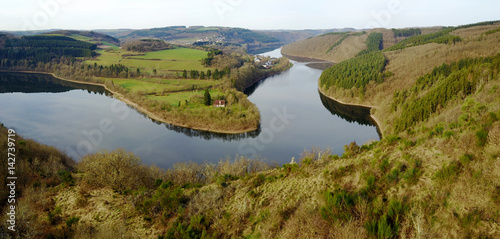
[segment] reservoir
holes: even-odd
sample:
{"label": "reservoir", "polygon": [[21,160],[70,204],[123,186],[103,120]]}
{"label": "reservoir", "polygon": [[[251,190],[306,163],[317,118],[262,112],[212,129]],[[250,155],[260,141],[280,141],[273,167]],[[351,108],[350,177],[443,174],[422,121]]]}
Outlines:
{"label": "reservoir", "polygon": [[[15,129],[17,134],[60,149],[78,161],[86,154],[104,150],[123,148],[138,155],[146,165],[154,164],[162,168],[167,168],[178,162],[217,162],[228,157],[233,159],[236,155],[261,159],[281,165],[290,162],[292,157],[298,159],[304,150],[317,149],[330,149],[333,153],[341,155],[343,151],[343,146],[353,141],[361,144],[380,138],[375,125],[369,116],[369,109],[360,107],[342,105],[321,95],[318,91],[317,83],[322,71],[311,68],[305,63],[293,61],[294,66],[289,70],[262,80],[247,90],[249,100],[257,106],[261,114],[261,127],[256,131],[243,134],[222,134],[193,130],[157,122],[116,99],[102,87],[66,82],[45,74],[13,73],[0,73],[0,121],[5,127]],[[279,49],[263,54],[275,57],[281,56]]]}

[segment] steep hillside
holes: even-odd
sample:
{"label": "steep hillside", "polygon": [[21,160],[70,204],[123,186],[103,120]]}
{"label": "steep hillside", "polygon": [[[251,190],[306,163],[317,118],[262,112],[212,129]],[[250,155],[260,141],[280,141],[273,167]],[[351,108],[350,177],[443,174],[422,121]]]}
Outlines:
{"label": "steep hillside", "polygon": [[256,30],[256,32],[258,32],[274,37],[278,39],[284,44],[289,44],[291,43],[300,41],[323,34],[331,32],[348,32],[353,31],[356,29],[348,28],[345,28],[341,29],[334,29],[312,30]]}
{"label": "steep hillside", "polygon": [[365,43],[364,43],[368,35],[367,32],[362,32],[340,33],[335,32],[333,33],[328,33],[299,42],[297,42],[287,45],[282,48],[282,53],[289,56],[302,57],[306,57],[331,61],[338,62],[354,57],[359,52],[366,48]]}
{"label": "steep hillside", "polygon": [[[370,31],[357,32],[353,31],[345,33],[333,32],[314,37],[311,37],[303,41],[295,42],[285,46],[281,49],[283,54],[293,57],[303,57],[326,60],[338,63],[353,57],[366,48],[365,43],[368,34],[374,32],[383,33],[383,49],[389,48],[398,42],[408,38],[408,36],[402,35],[397,36],[394,31],[396,29],[375,29]],[[442,28],[434,28],[418,29],[420,30],[419,34],[425,34],[435,32]]]}

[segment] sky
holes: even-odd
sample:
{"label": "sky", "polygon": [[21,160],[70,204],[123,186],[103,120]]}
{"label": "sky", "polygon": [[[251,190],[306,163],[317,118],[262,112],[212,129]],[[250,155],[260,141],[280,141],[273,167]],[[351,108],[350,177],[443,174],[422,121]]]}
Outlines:
{"label": "sky", "polygon": [[137,29],[171,26],[218,26],[239,27],[253,29],[328,29],[349,27],[360,29],[383,27],[390,28],[437,26],[454,26],[484,21],[500,20],[500,1],[496,0],[360,0],[215,0],[76,0],[33,0],[13,1],[1,0],[5,1],[0,10],[0,30],[25,30],[70,29],[86,30],[95,29],[118,29],[122,28]]}

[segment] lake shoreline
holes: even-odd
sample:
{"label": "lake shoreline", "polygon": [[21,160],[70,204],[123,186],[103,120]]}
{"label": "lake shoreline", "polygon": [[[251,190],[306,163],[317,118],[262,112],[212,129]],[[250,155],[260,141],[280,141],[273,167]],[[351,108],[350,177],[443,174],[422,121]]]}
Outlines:
{"label": "lake shoreline", "polygon": [[290,63],[287,68],[282,70],[283,71],[272,72],[263,76],[259,78],[251,84],[245,88],[242,92],[245,92],[246,90],[259,83],[260,81],[273,76],[276,75],[280,74],[287,71],[292,68],[294,64],[290,62]]}
{"label": "lake shoreline", "polygon": [[204,127],[188,126],[190,125],[183,124],[165,119],[155,114],[150,111],[127,98],[122,94],[118,92],[114,91],[110,89],[103,83],[90,82],[73,80],[62,78],[64,77],[57,76],[53,73],[30,71],[1,70],[0,72],[6,72],[36,74],[40,74],[49,75],[60,80],[81,84],[92,85],[97,86],[101,86],[108,91],[112,93],[115,98],[125,103],[131,107],[146,115],[151,119],[167,124],[195,130],[209,132],[213,133],[232,134],[239,134],[246,133],[258,130],[258,127],[253,127],[248,129],[242,130],[217,130]]}
{"label": "lake shoreline", "polygon": [[[344,102],[328,95],[323,92],[319,86],[319,81],[318,84],[318,91],[324,96],[341,104],[349,106],[356,106],[368,108],[372,109],[373,108],[378,108],[375,106],[367,105],[355,103],[352,103]],[[380,122],[375,115],[374,115],[370,113],[370,118],[375,122],[376,126],[377,127],[381,137],[381,140],[383,137],[383,130]]]}

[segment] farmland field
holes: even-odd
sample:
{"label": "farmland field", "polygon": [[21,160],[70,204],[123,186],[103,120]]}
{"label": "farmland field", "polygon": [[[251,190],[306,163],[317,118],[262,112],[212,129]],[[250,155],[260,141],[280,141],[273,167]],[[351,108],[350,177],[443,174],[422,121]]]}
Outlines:
{"label": "farmland field", "polygon": [[[161,96],[149,95],[148,98],[156,100],[158,102],[164,103],[168,103],[172,106],[177,107],[181,101],[187,100],[189,101],[190,100],[192,96],[197,96],[201,98],[203,96],[204,92],[203,90],[196,90],[194,91],[189,91],[173,93],[167,93]],[[212,99],[219,96],[224,94],[219,90],[217,89],[210,89],[209,91],[211,95]],[[196,104],[189,104],[188,106],[191,108],[201,107],[204,106],[200,103]]]}
{"label": "farmland field", "polygon": [[173,49],[151,52],[147,52],[145,55],[141,56],[133,56],[129,58],[138,59],[157,59],[164,60],[187,61],[198,61],[202,59],[203,58],[207,57],[207,52],[199,50],[187,48],[175,48],[177,49]]}
{"label": "farmland field", "polygon": [[121,64],[131,68],[138,68],[145,72],[151,73],[155,69],[160,72],[191,70],[206,71],[210,69],[201,65],[201,59],[207,56],[207,52],[188,48],[175,48],[177,49],[164,50],[142,54],[135,52],[126,51],[121,49],[116,49],[109,51],[102,50],[97,52],[101,55],[95,60],[86,61],[87,64],[92,64],[96,63],[100,65],[108,66],[112,64]]}
{"label": "farmland field", "polygon": [[159,93],[171,92],[186,91],[190,91],[196,89],[203,89],[217,86],[222,82],[210,80],[179,79],[135,79],[111,78],[107,78],[102,81],[111,80],[115,85],[119,85],[125,89],[129,92],[134,93],[152,94]]}

